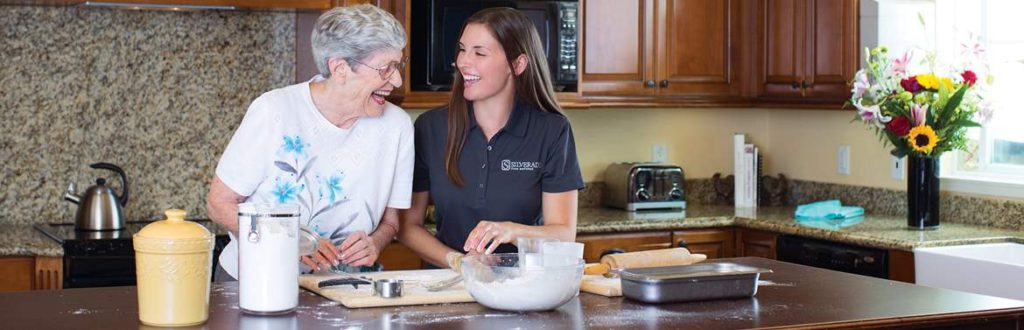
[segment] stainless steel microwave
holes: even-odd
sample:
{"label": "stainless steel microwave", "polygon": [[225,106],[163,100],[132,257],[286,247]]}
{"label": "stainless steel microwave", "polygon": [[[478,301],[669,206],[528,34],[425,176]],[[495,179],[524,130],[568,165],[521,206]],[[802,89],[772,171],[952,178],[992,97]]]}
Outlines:
{"label": "stainless steel microwave", "polygon": [[413,91],[449,91],[456,71],[454,65],[458,38],[465,20],[477,11],[492,7],[508,7],[515,8],[525,13],[534,22],[548,58],[549,67],[556,91],[574,92],[577,87],[578,0],[417,0],[410,3],[410,75],[409,82]]}

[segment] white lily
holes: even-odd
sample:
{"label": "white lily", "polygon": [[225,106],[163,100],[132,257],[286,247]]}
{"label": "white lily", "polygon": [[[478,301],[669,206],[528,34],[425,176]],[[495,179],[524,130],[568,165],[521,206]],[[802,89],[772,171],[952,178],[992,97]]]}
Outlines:
{"label": "white lily", "polygon": [[885,124],[891,121],[891,116],[882,116],[880,106],[878,105],[865,106],[861,104],[861,99],[857,99],[854,103],[854,105],[857,109],[860,116],[863,121],[871,123],[880,128],[884,128]]}
{"label": "white lily", "polygon": [[861,70],[856,73],[855,77],[855,81],[853,85],[852,93],[854,98],[859,99],[867,92],[868,92],[871,86],[868,79],[867,74],[864,70]]}

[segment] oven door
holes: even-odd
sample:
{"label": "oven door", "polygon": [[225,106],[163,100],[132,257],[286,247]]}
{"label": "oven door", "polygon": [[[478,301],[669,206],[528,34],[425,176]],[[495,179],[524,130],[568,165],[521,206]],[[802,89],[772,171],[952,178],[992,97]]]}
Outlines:
{"label": "oven door", "polygon": [[96,256],[85,256],[65,255],[64,260],[64,288],[104,287],[113,286],[131,286],[136,284],[134,255]]}

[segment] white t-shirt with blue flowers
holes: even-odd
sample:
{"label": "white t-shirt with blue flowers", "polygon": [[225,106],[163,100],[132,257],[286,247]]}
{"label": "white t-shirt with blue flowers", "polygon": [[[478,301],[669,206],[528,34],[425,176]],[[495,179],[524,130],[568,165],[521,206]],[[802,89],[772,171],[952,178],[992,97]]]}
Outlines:
{"label": "white t-shirt with blue flowers", "polygon": [[[300,205],[300,223],[339,244],[352,231],[365,231],[368,235],[377,227],[386,207],[404,209],[410,207],[413,158],[413,128],[409,115],[389,102],[379,117],[360,117],[352,127],[343,129],[331,124],[313,105],[308,82],[269,91],[253,101],[218,163],[216,174],[225,185],[240,195],[247,196],[247,202],[276,204],[291,203]],[[221,266],[231,275],[237,279],[237,243],[233,234],[219,259]]]}

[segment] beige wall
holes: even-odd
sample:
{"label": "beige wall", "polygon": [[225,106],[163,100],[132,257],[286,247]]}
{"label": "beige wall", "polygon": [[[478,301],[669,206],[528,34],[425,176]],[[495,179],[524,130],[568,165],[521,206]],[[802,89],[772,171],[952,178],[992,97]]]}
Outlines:
{"label": "beige wall", "polygon": [[[905,181],[890,179],[888,153],[871,130],[859,122],[850,122],[855,115],[850,111],[770,109],[601,109],[569,110],[567,113],[572,123],[585,181],[603,181],[604,169],[609,163],[627,161],[645,161],[650,159],[652,144],[666,143],[669,162],[683,166],[688,178],[707,178],[718,172],[728,174],[732,172],[732,137],[735,132],[745,132],[749,140],[758,145],[764,157],[764,171],[768,174],[782,173],[796,179],[899,189],[905,189]],[[849,145],[851,150],[850,175],[840,175],[835,171],[838,145]],[[423,111],[412,111],[414,116]]]}

